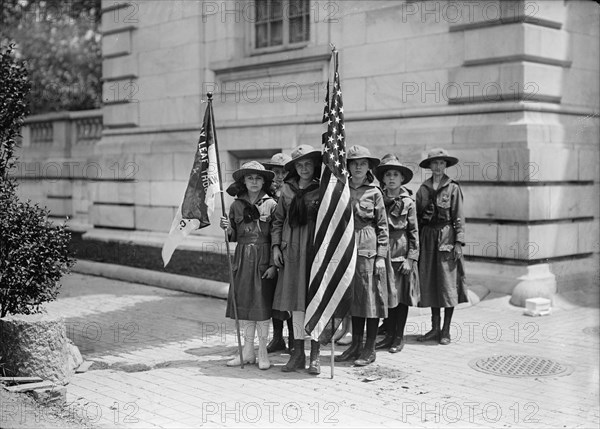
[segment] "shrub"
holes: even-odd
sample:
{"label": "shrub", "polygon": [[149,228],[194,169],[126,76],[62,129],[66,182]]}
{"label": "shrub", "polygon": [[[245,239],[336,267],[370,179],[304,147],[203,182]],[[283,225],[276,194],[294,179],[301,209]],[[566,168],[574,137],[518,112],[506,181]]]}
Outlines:
{"label": "shrub", "polygon": [[67,248],[71,235],[66,229],[66,224],[55,226],[48,218],[48,211],[29,201],[20,202],[16,194],[17,183],[9,174],[15,163],[14,152],[23,119],[27,112],[26,98],[30,89],[26,70],[22,62],[16,61],[13,56],[13,46],[0,50],[0,139],[0,318],[10,314],[30,314],[40,311],[40,306],[45,302],[56,299],[60,287],[58,282],[63,274],[68,273],[74,261],[71,257]]}

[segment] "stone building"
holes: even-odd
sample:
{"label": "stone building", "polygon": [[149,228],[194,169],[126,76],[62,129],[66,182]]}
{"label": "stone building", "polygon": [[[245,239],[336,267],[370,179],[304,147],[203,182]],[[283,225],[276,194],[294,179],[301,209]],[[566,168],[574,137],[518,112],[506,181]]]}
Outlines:
{"label": "stone building", "polygon": [[[413,190],[428,176],[417,164],[431,147],[444,147],[461,160],[448,174],[461,182],[466,204],[468,273],[472,282],[483,284],[494,291],[510,293],[517,287],[541,293],[598,284],[599,148],[599,5],[591,0],[539,1],[380,1],[260,0],[197,1],[189,0],[118,2],[102,0],[104,107],[100,111],[30,117],[24,135],[23,192],[47,203],[56,215],[67,215],[91,236],[160,243],[168,229],[184,192],[203,115],[207,90],[214,92],[214,109],[223,171],[227,182],[242,160],[263,159],[306,143],[319,146],[322,129],[320,122],[330,64],[331,42],[339,51],[348,144],[366,144],[376,156],[394,152],[415,171]],[[220,236],[220,231],[214,225],[198,232],[198,236]],[[44,179],[41,183],[27,178],[36,174]]]}

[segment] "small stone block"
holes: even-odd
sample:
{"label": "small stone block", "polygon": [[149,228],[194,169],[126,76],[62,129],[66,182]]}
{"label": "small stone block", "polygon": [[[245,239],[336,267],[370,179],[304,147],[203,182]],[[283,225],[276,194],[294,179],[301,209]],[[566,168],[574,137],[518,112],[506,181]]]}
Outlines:
{"label": "small stone block", "polygon": [[546,298],[538,297],[536,298],[530,298],[526,300],[526,310],[532,312],[541,312],[545,311],[550,310],[551,306],[551,300]]}

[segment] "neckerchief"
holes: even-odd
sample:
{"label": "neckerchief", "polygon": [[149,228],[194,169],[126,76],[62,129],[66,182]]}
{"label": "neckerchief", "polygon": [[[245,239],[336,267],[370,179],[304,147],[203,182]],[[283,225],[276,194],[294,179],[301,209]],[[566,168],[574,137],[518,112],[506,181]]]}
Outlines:
{"label": "neckerchief", "polygon": [[292,227],[304,225],[308,224],[308,213],[305,196],[307,193],[319,188],[319,184],[313,182],[307,187],[303,189],[299,188],[295,189],[295,195],[292,200],[289,209],[289,222]]}

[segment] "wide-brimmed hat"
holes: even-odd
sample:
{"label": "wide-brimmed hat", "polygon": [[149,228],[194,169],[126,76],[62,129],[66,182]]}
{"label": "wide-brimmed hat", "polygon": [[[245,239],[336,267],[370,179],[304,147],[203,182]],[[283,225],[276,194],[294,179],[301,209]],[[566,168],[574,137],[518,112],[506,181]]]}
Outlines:
{"label": "wide-brimmed hat", "polygon": [[287,163],[292,160],[291,156],[283,153],[276,153],[271,157],[270,161],[261,163],[266,167],[264,168],[270,169],[276,167],[284,167],[286,163]]}
{"label": "wide-brimmed hat", "polygon": [[430,150],[426,158],[422,160],[418,165],[422,168],[429,168],[432,161],[437,160],[442,160],[446,161],[446,166],[449,167],[454,165],[458,163],[458,158],[450,156],[446,150],[442,148],[435,148]]}
{"label": "wide-brimmed hat", "polygon": [[298,161],[310,158],[316,161],[315,167],[320,166],[322,158],[322,154],[320,150],[315,149],[313,146],[304,144],[306,145],[301,145],[292,151],[291,156],[291,160],[286,163],[284,167],[286,170],[291,172],[295,171],[294,165]]}
{"label": "wide-brimmed hat", "polygon": [[412,170],[406,166],[403,165],[395,155],[391,154],[387,154],[382,158],[381,162],[374,172],[379,182],[383,183],[383,177],[385,173],[389,170],[396,170],[400,172],[403,178],[402,186],[403,185],[411,181],[413,174]]}
{"label": "wide-brimmed hat", "polygon": [[266,170],[264,166],[260,162],[256,161],[250,161],[245,163],[237,170],[233,173],[233,177],[236,182],[244,183],[244,176],[254,174],[258,174],[262,176],[266,181],[272,181],[274,177],[274,173],[272,171]]}
{"label": "wide-brimmed hat", "polygon": [[360,159],[367,159],[369,163],[369,169],[375,169],[379,165],[380,161],[378,158],[371,156],[370,150],[365,147],[358,145],[352,145],[347,151],[347,158],[346,156],[347,161],[355,160]]}

